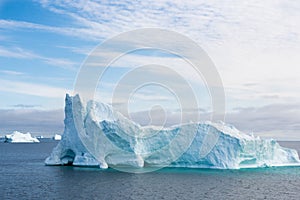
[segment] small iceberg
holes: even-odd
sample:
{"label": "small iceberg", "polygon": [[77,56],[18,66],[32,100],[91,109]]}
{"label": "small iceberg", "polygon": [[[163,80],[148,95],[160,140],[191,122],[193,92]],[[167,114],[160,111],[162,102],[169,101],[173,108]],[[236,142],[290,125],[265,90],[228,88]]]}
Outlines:
{"label": "small iceberg", "polygon": [[25,134],[17,131],[15,131],[11,134],[9,134],[5,136],[5,138],[4,142],[11,143],[39,143],[40,141],[36,138],[31,136],[31,134],[29,132]]}
{"label": "small iceberg", "polygon": [[[281,147],[275,140],[269,139],[265,140],[255,136],[243,133],[231,125],[223,123],[203,122],[191,123],[174,126],[167,128],[157,129],[153,127],[143,127],[128,119],[105,104],[91,100],[87,103],[83,103],[78,95],[71,97],[67,94],[66,98],[65,115],[65,129],[62,139],[54,149],[52,153],[45,161],[45,165],[64,165],[87,166],[96,166],[102,168],[121,166],[136,168],[167,166],[172,167],[201,168],[234,169],[276,166],[299,166],[300,162],[297,151],[292,149]],[[183,133],[183,137],[179,136],[179,132]],[[192,134],[192,140],[187,136]],[[216,137],[207,137],[209,134]]]}
{"label": "small iceberg", "polygon": [[56,134],[53,136],[53,140],[55,140],[60,141],[62,138],[62,136],[58,134]]}

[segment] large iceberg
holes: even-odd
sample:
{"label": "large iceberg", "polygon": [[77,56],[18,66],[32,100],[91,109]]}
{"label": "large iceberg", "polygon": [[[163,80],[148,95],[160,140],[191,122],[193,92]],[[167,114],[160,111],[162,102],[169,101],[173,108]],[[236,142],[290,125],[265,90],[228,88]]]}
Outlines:
{"label": "large iceberg", "polygon": [[[121,114],[115,111],[108,105],[91,100],[85,103],[80,99],[79,94],[73,97],[66,95],[65,118],[65,128],[62,139],[54,149],[50,156],[45,161],[46,165],[96,166],[102,168],[123,166],[136,168],[166,166],[173,167],[203,168],[235,169],[274,166],[295,166],[300,164],[298,154],[296,150],[281,147],[276,141],[271,139],[265,140],[241,132],[232,126],[222,123],[211,123],[213,122],[183,124],[166,128],[143,127],[126,118]],[[216,136],[217,140],[213,143],[207,140],[207,133]],[[183,137],[180,136],[179,132],[183,133]],[[202,149],[209,149],[206,152]]]}
{"label": "large iceberg", "polygon": [[11,134],[9,134],[5,136],[5,138],[4,142],[13,143],[36,143],[40,142],[37,138],[33,137],[32,137],[30,133],[26,133],[26,134],[16,131],[15,131]]}

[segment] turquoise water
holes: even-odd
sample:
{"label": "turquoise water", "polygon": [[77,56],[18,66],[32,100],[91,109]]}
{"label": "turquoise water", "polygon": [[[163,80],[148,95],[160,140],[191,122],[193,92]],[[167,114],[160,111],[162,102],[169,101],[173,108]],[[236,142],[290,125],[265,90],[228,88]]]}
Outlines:
{"label": "turquoise water", "polygon": [[[10,144],[0,143],[0,172],[1,176],[0,183],[0,199],[114,199],[300,199],[299,195],[300,179],[300,167],[285,167],[253,169],[231,170],[189,169],[167,168],[152,173],[138,174],[132,174],[120,172],[112,169],[104,170],[93,168],[81,168],[68,166],[62,167],[52,167],[43,165],[44,160],[50,153],[57,142],[47,142],[36,144]],[[299,152],[300,142],[281,142],[283,146],[296,148]]]}

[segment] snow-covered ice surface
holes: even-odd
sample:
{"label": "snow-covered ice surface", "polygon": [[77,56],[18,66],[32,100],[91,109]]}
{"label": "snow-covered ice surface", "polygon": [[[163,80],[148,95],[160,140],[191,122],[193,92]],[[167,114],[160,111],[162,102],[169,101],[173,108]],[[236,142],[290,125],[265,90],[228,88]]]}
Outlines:
{"label": "snow-covered ice surface", "polygon": [[[209,168],[230,169],[251,168],[273,166],[296,166],[300,165],[298,154],[296,150],[281,147],[275,140],[271,139],[266,140],[243,133],[232,126],[222,123],[214,123],[210,122],[185,124],[162,129],[158,129],[154,127],[142,127],[121,115],[109,106],[100,102],[90,101],[84,104],[78,95],[71,97],[67,94],[66,98],[65,115],[65,129],[61,140],[50,155],[44,162],[48,165],[60,165],[71,164],[77,166],[98,166],[102,168],[114,167],[118,166],[138,168],[163,166],[197,168]],[[207,146],[212,143],[205,143],[205,136],[209,133],[219,137],[214,147]],[[194,136],[190,142],[188,137],[179,137],[180,130],[188,136],[193,131]],[[173,140],[180,138],[180,142],[175,146],[170,146]],[[204,148],[210,149],[206,154],[201,153]],[[188,148],[182,148],[188,144]]]}
{"label": "snow-covered ice surface", "polygon": [[5,136],[5,140],[3,141],[10,143],[36,143],[41,142],[37,139],[38,138],[32,137],[30,133],[26,133],[26,134],[16,131],[15,131],[11,134],[9,134]]}
{"label": "snow-covered ice surface", "polygon": [[54,141],[55,140],[61,140],[62,137],[60,136],[62,135],[56,134],[53,136]]}

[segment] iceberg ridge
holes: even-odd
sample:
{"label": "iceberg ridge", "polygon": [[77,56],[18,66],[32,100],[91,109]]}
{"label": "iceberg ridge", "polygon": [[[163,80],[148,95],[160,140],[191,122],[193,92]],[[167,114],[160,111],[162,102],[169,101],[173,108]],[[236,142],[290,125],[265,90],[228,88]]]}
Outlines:
{"label": "iceberg ridge", "polygon": [[[162,129],[158,129],[153,127],[143,127],[126,118],[121,114],[115,111],[108,105],[91,100],[85,104],[81,100],[78,94],[73,97],[66,95],[65,118],[65,128],[62,139],[54,149],[50,156],[45,161],[45,165],[61,165],[90,166],[104,168],[119,166],[136,168],[166,166],[174,167],[203,168],[233,169],[263,167],[270,166],[293,166],[300,165],[300,161],[296,150],[281,147],[276,141],[271,139],[265,140],[241,132],[232,126],[224,123],[214,123],[212,122],[184,124]],[[219,137],[214,146],[204,142],[208,132]],[[187,134],[193,132],[194,136],[190,142],[187,137],[180,137],[180,132]],[[178,142],[171,146],[170,145],[175,138],[179,138]],[[201,149],[209,149],[206,154],[201,153]],[[183,147],[188,145],[188,149]]]}

